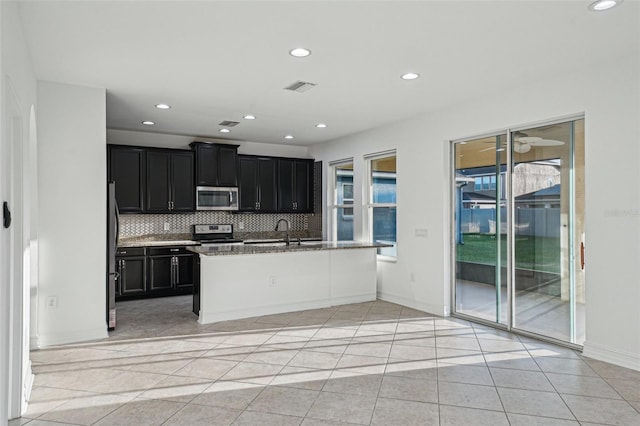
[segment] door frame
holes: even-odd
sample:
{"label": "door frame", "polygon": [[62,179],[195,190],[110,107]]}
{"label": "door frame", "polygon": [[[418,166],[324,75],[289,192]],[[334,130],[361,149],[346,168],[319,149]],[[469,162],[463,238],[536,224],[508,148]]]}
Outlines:
{"label": "door frame", "polygon": [[20,417],[26,407],[33,380],[29,357],[30,331],[30,277],[31,265],[27,262],[25,252],[31,257],[30,246],[30,212],[26,208],[29,204],[25,197],[30,194],[25,190],[30,165],[27,161],[28,146],[31,142],[29,132],[33,130],[31,117],[27,120],[19,98],[9,77],[5,76],[2,82],[4,98],[2,121],[3,127],[1,135],[8,160],[8,168],[2,171],[4,177],[8,182],[5,186],[8,192],[6,196],[12,212],[12,224],[8,230],[8,252],[5,257],[9,271],[8,294],[6,308],[8,319],[6,326],[8,343],[6,365],[8,374],[7,381],[7,415],[9,419]]}
{"label": "door frame", "polygon": [[[577,350],[582,350],[584,346],[531,332],[513,327],[515,295],[513,288],[515,273],[514,261],[515,257],[515,247],[513,243],[513,219],[515,204],[514,197],[512,197],[512,142],[511,138],[512,132],[538,127],[585,119],[585,114],[583,112],[559,117],[516,125],[449,141],[449,219],[450,225],[449,229],[450,309],[451,316],[459,318],[490,327],[533,338]],[[470,140],[492,137],[505,134],[507,138],[506,178],[507,242],[507,325],[490,321],[456,311],[456,218],[452,213],[456,212],[455,163],[455,145]],[[573,176],[575,165],[575,152],[572,152],[570,172]],[[575,196],[574,182],[570,182],[571,197]],[[576,214],[572,209],[571,214]],[[570,205],[574,204],[572,199]]]}

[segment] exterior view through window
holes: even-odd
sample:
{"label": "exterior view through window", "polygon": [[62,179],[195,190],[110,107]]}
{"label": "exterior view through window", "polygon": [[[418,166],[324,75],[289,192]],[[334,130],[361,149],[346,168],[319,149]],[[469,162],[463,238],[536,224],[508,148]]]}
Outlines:
{"label": "exterior view through window", "polygon": [[454,314],[468,316],[527,333],[532,333],[576,345],[583,345],[585,337],[585,292],[584,265],[581,258],[581,246],[584,240],[584,119],[580,119],[509,131],[486,137],[455,142],[452,151],[454,162],[452,193],[455,276],[453,286]]}
{"label": "exterior view through window", "polygon": [[333,239],[339,241],[350,241],[354,239],[354,229],[353,220],[354,210],[353,206],[354,200],[353,173],[353,161],[346,161],[332,165],[333,173],[333,186],[332,225]]}
{"label": "exterior view through window", "polygon": [[382,256],[395,258],[397,254],[396,219],[396,152],[368,158],[369,170],[368,183],[368,218],[370,237],[372,242],[390,244],[393,246],[378,249],[378,254]]}

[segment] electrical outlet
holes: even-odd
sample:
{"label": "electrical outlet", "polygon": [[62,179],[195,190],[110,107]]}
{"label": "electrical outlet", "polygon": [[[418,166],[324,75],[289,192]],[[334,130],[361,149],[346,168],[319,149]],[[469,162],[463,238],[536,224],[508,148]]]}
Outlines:
{"label": "electrical outlet", "polygon": [[245,222],[239,222],[238,224],[238,228],[239,230],[243,230],[245,226],[244,223]]}
{"label": "electrical outlet", "polygon": [[277,284],[277,278],[274,276],[270,276],[269,279],[269,287],[275,287]]}
{"label": "electrical outlet", "polygon": [[58,306],[58,300],[57,296],[48,296],[46,300],[47,300],[47,308],[52,309],[56,309]]}
{"label": "electrical outlet", "polygon": [[170,229],[170,224],[169,222],[165,222],[164,225],[164,231],[169,231]]}

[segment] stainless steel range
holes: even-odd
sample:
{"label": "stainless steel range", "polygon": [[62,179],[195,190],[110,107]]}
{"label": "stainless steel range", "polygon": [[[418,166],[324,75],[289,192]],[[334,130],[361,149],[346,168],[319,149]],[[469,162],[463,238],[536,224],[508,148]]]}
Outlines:
{"label": "stainless steel range", "polygon": [[195,241],[200,242],[202,246],[213,246],[236,245],[243,245],[243,240],[234,238],[233,233],[233,224],[202,224],[200,225],[193,225],[192,238]]}

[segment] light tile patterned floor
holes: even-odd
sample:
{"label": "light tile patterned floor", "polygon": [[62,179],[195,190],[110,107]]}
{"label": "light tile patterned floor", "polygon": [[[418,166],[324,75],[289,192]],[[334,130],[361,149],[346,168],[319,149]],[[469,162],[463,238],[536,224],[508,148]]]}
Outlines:
{"label": "light tile patterned floor", "polygon": [[27,415],[10,425],[27,424],[31,426],[60,424],[103,425],[333,425],[342,424],[381,425],[562,425],[595,424],[640,425],[640,372],[584,358],[577,352],[455,319],[436,317],[395,304],[379,301],[217,323],[200,327],[190,312],[190,296],[119,303],[118,308],[119,327],[108,340],[89,344],[66,346],[31,352],[36,378]]}

